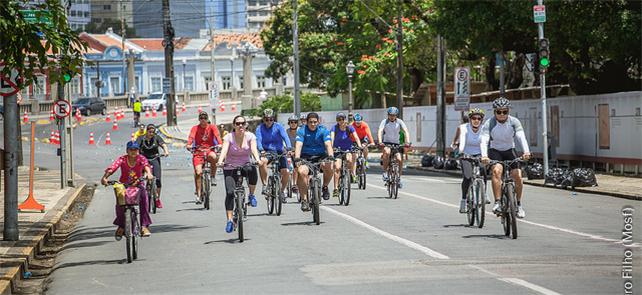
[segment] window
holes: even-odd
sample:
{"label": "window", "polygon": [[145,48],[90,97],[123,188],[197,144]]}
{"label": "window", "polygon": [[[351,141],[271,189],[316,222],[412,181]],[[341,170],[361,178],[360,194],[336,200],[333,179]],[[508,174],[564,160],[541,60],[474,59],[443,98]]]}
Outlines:
{"label": "window", "polygon": [[122,93],[120,87],[121,89],[120,81],[120,77],[111,77],[109,78],[110,86],[110,91],[112,95],[120,94]]}
{"label": "window", "polygon": [[98,95],[98,89],[96,86],[96,82],[99,80],[95,77],[91,77],[89,83],[88,88],[89,86],[89,93],[93,95]]}
{"label": "window", "polygon": [[84,13],[84,17],[87,18],[89,17],[89,11],[85,11]]}
{"label": "window", "polygon": [[287,77],[283,77],[282,80],[283,86],[287,86]]}
{"label": "window", "polygon": [[239,76],[239,83],[240,89],[244,89],[244,80],[243,76]]}
{"label": "window", "polygon": [[75,77],[71,80],[70,85],[70,91],[72,95],[77,95],[81,94],[80,79],[80,77]]}
{"label": "window", "polygon": [[193,76],[187,76],[183,79],[185,79],[185,83],[184,87],[186,91],[193,91],[194,89]]}
{"label": "window", "polygon": [[132,86],[136,89],[137,94],[138,93],[139,93],[143,92],[141,91],[142,89],[140,85],[140,78],[139,76],[135,76],[135,85]]}
{"label": "window", "polygon": [[103,10],[111,10],[111,5],[103,5]]}
{"label": "window", "polygon": [[257,79],[257,88],[258,88],[262,89],[266,87],[266,80],[265,76],[258,76]]}
{"label": "window", "polygon": [[162,90],[162,82],[161,77],[152,77],[150,80],[151,88],[151,92],[161,92]]}
{"label": "window", "polygon": [[231,77],[227,76],[223,76],[225,77],[222,77],[222,86],[223,90],[229,90],[231,87]]}
{"label": "window", "polygon": [[258,0],[248,0],[248,6],[257,6],[258,4]]}
{"label": "window", "polygon": [[211,72],[203,72],[202,71],[201,76],[203,80],[204,86],[205,84],[205,89],[209,91],[209,83],[210,83],[212,79],[211,78]]}
{"label": "window", "polygon": [[70,16],[75,17],[76,15],[76,10],[71,10],[70,12]]}
{"label": "window", "polygon": [[267,6],[269,2],[267,1],[269,0],[259,0],[258,3],[259,1],[259,5],[263,6]]}
{"label": "window", "polygon": [[37,78],[33,83],[33,95],[44,95],[46,92],[46,78],[43,76],[37,76]]}

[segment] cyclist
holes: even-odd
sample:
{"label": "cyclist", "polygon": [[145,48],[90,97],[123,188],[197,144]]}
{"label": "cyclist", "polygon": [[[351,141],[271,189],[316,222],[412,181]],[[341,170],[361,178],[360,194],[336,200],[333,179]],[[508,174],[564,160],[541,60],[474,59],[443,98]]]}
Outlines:
{"label": "cyclist", "polygon": [[299,127],[301,127],[307,125],[307,116],[305,114],[301,113],[299,119]]}
{"label": "cyclist", "polygon": [[215,146],[220,146],[222,143],[218,130],[215,126],[208,123],[208,114],[205,112],[200,112],[198,116],[199,120],[199,124],[194,126],[191,128],[186,147],[189,151],[193,152],[193,157],[194,175],[196,191],[196,204],[201,204],[201,179],[203,162],[204,163],[206,159],[211,165],[212,176],[216,174],[216,165],[217,155],[211,148]]}
{"label": "cyclist", "polygon": [[349,112],[347,116],[348,122],[349,125],[353,124],[354,120],[355,122],[354,115],[352,112]]}
{"label": "cyclist", "polygon": [[[149,163],[145,157],[139,154],[139,147],[136,142],[130,141],[126,144],[127,150],[127,154],[116,159],[111,166],[106,169],[101,181],[102,185],[107,185],[109,177],[119,169],[121,170],[120,182],[127,186],[139,186],[142,192],[139,199],[140,217],[140,223],[142,227],[142,236],[150,236],[151,233],[149,227],[152,223],[148,210],[148,205],[147,193],[144,186],[145,181],[141,181],[146,174],[147,179],[152,179],[152,172]],[[124,235],[125,219],[123,206],[116,205],[116,217],[113,224],[118,226],[115,235],[118,240]]]}
{"label": "cyclist", "polygon": [[[265,109],[264,111],[263,122],[256,129],[256,138],[258,150],[260,151],[262,156],[259,162],[259,169],[262,185],[262,194],[267,196],[268,192],[268,188],[266,184],[268,173],[268,159],[263,155],[267,152],[275,152],[280,155],[287,151],[292,151],[291,141],[282,125],[275,121],[274,113],[272,109]],[[278,196],[283,203],[285,203],[285,195],[287,191],[287,187],[289,180],[289,175],[287,167],[287,158],[281,157],[279,161],[279,169],[281,176],[281,191]]]}
{"label": "cyclist", "polygon": [[142,104],[139,98],[137,98],[135,102],[133,104],[132,111],[133,109],[134,119],[134,128],[140,121],[140,116],[142,109]]}
{"label": "cyclist", "polygon": [[[345,153],[345,157],[350,171],[351,183],[356,179],[353,167],[355,158],[354,154],[349,152],[353,145],[353,141],[352,138],[358,138],[355,128],[347,122],[345,114],[341,112],[336,115],[336,123],[331,130],[331,137],[333,148],[340,150],[341,154]],[[333,197],[338,198],[339,194],[338,185],[339,187],[339,180],[341,172],[342,159],[336,156],[334,171],[334,184]]]}
{"label": "cyclist", "polygon": [[[482,127],[481,140],[481,154],[483,163],[488,164],[490,160],[504,161],[518,158],[516,153],[514,139],[518,139],[524,151],[523,159],[528,160],[531,156],[524,130],[520,121],[516,118],[509,115],[511,104],[509,100],[503,97],[500,97],[493,101],[493,107],[495,116],[486,121]],[[521,204],[523,186],[521,172],[519,163],[515,163],[510,167],[511,175],[515,182],[515,188],[517,196],[517,203],[518,207],[517,218],[524,218],[526,214]],[[492,184],[495,201],[493,212],[500,212],[501,182],[503,170],[503,165],[495,165],[492,167]]]}
{"label": "cyclist", "polygon": [[[299,121],[296,115],[293,115],[288,118],[288,124],[289,128],[286,131],[287,134],[291,144],[295,146],[296,140],[296,136],[298,128],[298,121]],[[291,188],[293,193],[296,194],[298,193],[297,181],[298,175],[297,169],[292,169],[292,188]]]}
{"label": "cyclist", "polygon": [[[310,209],[307,199],[308,195],[309,176],[310,170],[306,165],[299,165],[301,158],[310,161],[320,161],[322,157],[326,156],[333,157],[333,151],[331,141],[330,132],[323,126],[319,124],[319,117],[317,113],[312,112],[307,115],[306,120],[307,124],[298,129],[297,133],[295,149],[295,162],[297,165],[299,179],[297,183],[301,197],[301,207],[302,211],[309,211]],[[332,167],[331,163],[325,163],[320,166],[323,172],[323,182],[322,195],[324,200],[329,200],[329,194],[327,186],[332,176]]]}
{"label": "cyclist", "polygon": [[138,138],[136,141],[140,148],[140,152],[149,162],[152,167],[153,176],[156,177],[156,189],[158,198],[155,201],[157,208],[163,208],[160,198],[161,188],[161,167],[162,169],[159,147],[162,148],[164,157],[169,155],[169,150],[162,137],[156,134],[156,126],[153,124],[148,124],[146,128],[146,132],[144,136]]}
{"label": "cyclist", "polygon": [[135,142],[138,138],[139,138],[144,136],[146,133],[146,126],[143,124],[139,124],[138,126],[139,128],[133,134],[133,138]]}
{"label": "cyclist", "polygon": [[[385,183],[388,178],[387,171],[389,163],[389,157],[391,153],[391,148],[383,146],[386,144],[400,144],[400,132],[403,131],[406,138],[409,138],[409,132],[403,120],[397,118],[399,111],[396,107],[390,107],[387,111],[388,118],[383,120],[380,124],[378,131],[378,136],[379,144],[383,149],[382,157],[383,163],[383,179]],[[396,153],[396,157],[399,163],[399,167],[403,167],[403,159],[400,153]],[[403,169],[399,169],[400,177]],[[400,188],[402,187],[401,181],[399,184]]]}
{"label": "cyclist", "polygon": [[219,127],[220,131],[219,129],[220,135],[221,133],[224,138],[229,132],[225,129],[225,128],[224,124],[220,124]]}
{"label": "cyclist", "polygon": [[[259,155],[257,147],[257,141],[255,135],[246,130],[247,126],[247,121],[243,116],[237,115],[233,120],[233,127],[232,132],[225,136],[222,148],[218,162],[218,165],[223,167],[226,195],[225,204],[227,220],[225,229],[227,233],[231,233],[234,228],[233,218],[234,200],[234,193],[236,186],[237,177],[233,172],[236,167],[243,166],[251,161],[250,155],[259,160]],[[257,201],[254,194],[258,178],[255,165],[243,169],[241,175],[248,180],[249,186],[249,202],[252,207],[257,207]]]}
{"label": "cyclist", "polygon": [[[469,123],[461,124],[458,129],[459,138],[456,138],[459,155],[465,154],[465,155],[473,157],[479,157],[481,154],[481,128],[485,113],[483,109],[477,108],[473,108],[469,110],[467,115]],[[463,180],[461,186],[462,192],[459,213],[467,213],[467,193],[471,183],[473,168],[472,162],[466,161],[461,161]],[[485,179],[485,169],[480,169],[481,171]],[[488,196],[486,202],[490,203]]]}
{"label": "cyclist", "polygon": [[[362,143],[363,151],[364,158],[366,159],[365,164],[368,168],[368,150],[366,147],[366,143],[370,145],[374,145],[374,140],[369,125],[363,121],[363,117],[357,112],[354,116],[354,121],[352,125],[355,129],[358,136],[358,140],[354,143]],[[356,166],[353,168],[356,169]],[[353,173],[355,172],[353,169]]]}

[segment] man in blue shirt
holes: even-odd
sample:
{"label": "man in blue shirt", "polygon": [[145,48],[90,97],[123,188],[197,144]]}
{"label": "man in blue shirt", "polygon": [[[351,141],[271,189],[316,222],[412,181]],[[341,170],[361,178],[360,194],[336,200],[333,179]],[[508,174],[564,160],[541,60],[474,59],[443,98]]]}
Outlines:
{"label": "man in blue shirt", "polygon": [[[330,132],[323,126],[319,126],[319,117],[317,113],[312,112],[307,115],[306,121],[307,125],[300,127],[297,132],[295,150],[295,163],[297,163],[298,177],[297,183],[301,197],[301,209],[304,211],[309,211],[308,196],[309,177],[310,169],[305,165],[300,165],[300,159],[304,159],[311,162],[318,162],[327,156],[333,158],[333,150],[331,142]],[[332,177],[332,163],[328,162],[321,165],[323,173],[323,184],[322,195],[325,200],[329,200],[329,194],[327,186]]]}
{"label": "man in blue shirt", "polygon": [[[262,193],[267,196],[268,192],[266,183],[268,172],[268,160],[265,156],[266,152],[273,152],[282,155],[284,152],[293,150],[292,149],[291,143],[287,134],[282,125],[275,121],[274,113],[272,109],[264,110],[263,122],[256,129],[257,148],[261,154],[261,158],[259,162],[259,170],[263,187]],[[287,161],[286,157],[281,157],[279,160],[279,169],[281,176],[281,188],[284,190],[279,193],[279,197],[282,202],[285,203],[285,192],[287,189],[289,179],[289,175],[287,167]]]}

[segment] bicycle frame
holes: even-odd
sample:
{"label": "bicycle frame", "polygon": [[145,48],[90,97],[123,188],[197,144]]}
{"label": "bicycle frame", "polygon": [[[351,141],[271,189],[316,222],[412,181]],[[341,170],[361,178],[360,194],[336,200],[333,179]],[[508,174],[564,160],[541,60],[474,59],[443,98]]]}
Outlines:
{"label": "bicycle frame", "polygon": [[390,148],[390,152],[389,157],[387,173],[388,173],[388,180],[386,185],[388,189],[389,197],[396,199],[398,196],[398,191],[400,180],[400,162],[397,160],[396,155],[401,153],[399,149],[401,145],[395,144],[385,144],[385,146]]}
{"label": "bicycle frame", "polygon": [[282,157],[283,158],[288,156],[285,153],[280,155],[275,152],[267,152],[265,156],[268,160],[270,164],[271,175],[268,176],[268,185],[269,189],[267,206],[268,206],[268,214],[272,214],[276,206],[276,215],[280,216],[282,207],[282,203],[279,196],[281,189],[281,176],[279,167],[279,163]]}
{"label": "bicycle frame", "polygon": [[[310,206],[313,216],[313,221],[316,225],[320,225],[320,215],[319,208],[321,201],[321,197],[322,181],[319,175],[321,170],[320,165],[327,161],[325,158],[316,163],[301,159],[303,165],[306,165],[310,171],[308,177],[310,178],[308,192],[308,198],[307,202],[311,205]],[[301,199],[301,203],[306,200]]]}
{"label": "bicycle frame", "polygon": [[504,228],[504,234],[507,236],[511,235],[513,239],[517,239],[517,224],[516,220],[517,210],[517,203],[516,198],[515,183],[510,174],[512,169],[509,169],[513,163],[522,162],[521,158],[515,158],[517,159],[502,161],[491,161],[491,165],[499,164],[503,166],[502,176],[501,195],[500,202],[501,210],[498,215],[501,217],[501,221]]}

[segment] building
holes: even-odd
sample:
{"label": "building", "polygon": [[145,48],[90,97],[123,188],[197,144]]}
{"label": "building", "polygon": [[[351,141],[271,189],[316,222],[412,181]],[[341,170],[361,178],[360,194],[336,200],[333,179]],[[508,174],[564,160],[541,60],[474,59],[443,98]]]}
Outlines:
{"label": "building", "polygon": [[[83,1],[90,1],[91,17],[91,22],[99,25],[108,20],[119,20],[123,17],[128,27],[133,27],[133,23],[132,10],[135,3],[131,0],[127,0],[123,1],[117,0],[108,1],[104,0],[82,0]],[[80,2],[81,0],[75,0]]]}
{"label": "building", "polygon": [[211,16],[210,22],[213,22],[215,30],[228,30],[245,29],[247,24],[246,13],[246,0],[217,0],[212,2],[214,3],[208,5],[208,16]]}
{"label": "building", "polygon": [[264,26],[267,21],[271,17],[273,9],[282,1],[280,0],[247,0],[247,26],[248,30],[253,31],[258,31]]}
{"label": "building", "polygon": [[91,6],[89,2],[91,0],[70,0],[71,4],[68,13],[68,22],[72,30],[79,31],[84,31],[87,25],[91,20]]}
{"label": "building", "polygon": [[[209,28],[206,12],[216,2],[217,4],[220,0],[192,0],[188,1],[170,1],[170,9],[172,26],[174,29],[176,37],[183,37],[198,38],[200,30]],[[143,38],[161,38],[164,36],[163,25],[162,0],[130,0],[133,5],[133,27],[135,28],[137,36]]]}

